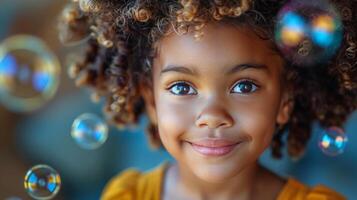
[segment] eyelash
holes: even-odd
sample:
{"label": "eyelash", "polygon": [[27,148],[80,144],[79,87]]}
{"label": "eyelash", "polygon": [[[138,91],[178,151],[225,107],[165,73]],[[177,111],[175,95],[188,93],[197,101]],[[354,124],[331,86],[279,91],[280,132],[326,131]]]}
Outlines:
{"label": "eyelash", "polygon": [[[257,84],[256,84],[254,80],[248,79],[242,79],[236,82],[231,90],[235,88],[238,84],[243,83],[247,83],[252,84],[252,87],[255,88],[254,91],[248,92],[237,92],[237,93],[245,95],[256,92],[261,87]],[[188,85],[190,87],[189,92],[191,91],[191,88],[194,88],[191,83],[189,83],[186,81],[177,81],[175,82],[169,86],[166,90],[169,90],[171,94],[179,96],[190,95],[195,95],[193,94],[184,94],[182,95],[173,93],[171,90],[174,86],[176,86],[181,83],[182,83],[187,86]],[[198,93],[196,92],[195,92],[196,94]]]}

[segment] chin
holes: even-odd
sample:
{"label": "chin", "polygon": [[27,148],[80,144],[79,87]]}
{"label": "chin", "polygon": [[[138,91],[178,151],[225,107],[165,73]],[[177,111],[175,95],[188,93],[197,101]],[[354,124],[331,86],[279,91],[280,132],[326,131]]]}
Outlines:
{"label": "chin", "polygon": [[211,166],[207,165],[203,165],[202,167],[202,164],[198,167],[200,168],[195,169],[194,173],[197,177],[203,181],[211,183],[224,183],[224,182],[238,174],[240,170],[238,166],[232,167],[220,165]]}

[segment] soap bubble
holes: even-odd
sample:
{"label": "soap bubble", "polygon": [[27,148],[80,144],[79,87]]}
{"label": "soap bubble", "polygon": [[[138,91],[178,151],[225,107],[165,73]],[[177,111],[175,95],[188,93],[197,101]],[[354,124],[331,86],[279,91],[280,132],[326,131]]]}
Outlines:
{"label": "soap bubble", "polygon": [[101,9],[100,8],[98,4],[97,0],[79,0],[79,5],[80,9],[84,12],[97,12]]}
{"label": "soap bubble", "polygon": [[60,33],[59,35],[59,39],[63,46],[73,46],[82,44],[88,40],[89,40],[91,36],[90,35],[91,31],[86,22],[88,20],[88,16],[86,16],[80,9],[79,11],[79,7],[78,3],[76,4],[67,4],[67,6],[63,9],[61,17],[59,20],[58,27]]}
{"label": "soap bubble", "polygon": [[40,39],[32,36],[22,35],[19,35],[8,38],[0,44],[0,102],[9,109],[16,112],[21,112],[32,111],[39,108],[46,102],[53,97],[58,88],[59,80],[60,66],[57,59]]}
{"label": "soap bubble", "polygon": [[81,115],[75,119],[72,125],[71,135],[72,137],[76,142],[79,146],[85,149],[95,149],[99,147],[103,144],[104,144],[108,137],[108,127],[104,121],[99,117],[94,114],[86,113]]}
{"label": "soap bubble", "polygon": [[331,156],[335,156],[340,154],[344,152],[345,147],[348,140],[347,137],[342,129],[337,127],[331,127],[322,131],[321,131],[319,136],[318,143],[319,148],[321,149],[324,154]]}
{"label": "soap bubble", "polygon": [[37,165],[33,167],[32,167],[26,174],[24,181],[24,186],[27,192],[32,198],[40,200],[49,199],[53,198],[59,191],[60,189],[61,184],[61,180],[59,175],[54,169],[49,166],[45,165]]}
{"label": "soap bubble", "polygon": [[340,46],[343,33],[343,27],[339,16],[334,7],[325,0],[293,0],[284,6],[278,13],[278,21],[275,32],[275,40],[278,47],[287,59],[298,65],[310,66],[324,62],[325,62],[334,55]]}

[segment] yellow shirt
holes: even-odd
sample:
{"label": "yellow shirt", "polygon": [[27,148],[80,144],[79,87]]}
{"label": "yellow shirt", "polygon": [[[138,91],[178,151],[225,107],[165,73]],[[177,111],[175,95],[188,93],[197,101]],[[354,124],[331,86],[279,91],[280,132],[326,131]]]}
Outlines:
{"label": "yellow shirt", "polygon": [[[165,170],[169,163],[165,162],[152,170],[144,173],[133,168],[129,168],[112,179],[105,188],[101,197],[101,200],[160,200],[161,186]],[[290,177],[280,193],[277,200],[345,200],[345,198],[338,193],[324,186],[320,185],[311,188]]]}

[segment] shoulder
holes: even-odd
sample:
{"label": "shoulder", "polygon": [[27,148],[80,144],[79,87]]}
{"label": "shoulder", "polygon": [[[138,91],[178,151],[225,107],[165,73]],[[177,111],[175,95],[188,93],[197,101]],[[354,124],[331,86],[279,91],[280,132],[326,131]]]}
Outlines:
{"label": "shoulder", "polygon": [[135,192],[136,186],[138,179],[142,176],[142,172],[138,171],[137,169],[131,168],[120,173],[111,179],[107,184],[104,189],[102,193],[101,200],[103,200],[125,199],[126,200],[135,199]]}
{"label": "shoulder", "polygon": [[311,188],[308,195],[309,199],[317,199],[317,200],[321,199],[332,200],[346,200],[346,198],[341,194],[326,186],[322,185],[318,185],[316,186]]}
{"label": "shoulder", "polygon": [[146,193],[151,193],[151,199],[156,199],[156,197],[159,197],[162,177],[162,173],[167,164],[166,162],[146,172],[142,172],[134,168],[130,168],[120,173],[114,177],[108,182],[103,191],[100,200],[114,200],[119,199],[128,200],[141,199],[142,195]]}
{"label": "shoulder", "polygon": [[347,200],[344,196],[330,188],[321,184],[311,187],[308,186],[302,183],[295,179],[290,177],[282,190],[278,198],[278,200],[328,200]]}

